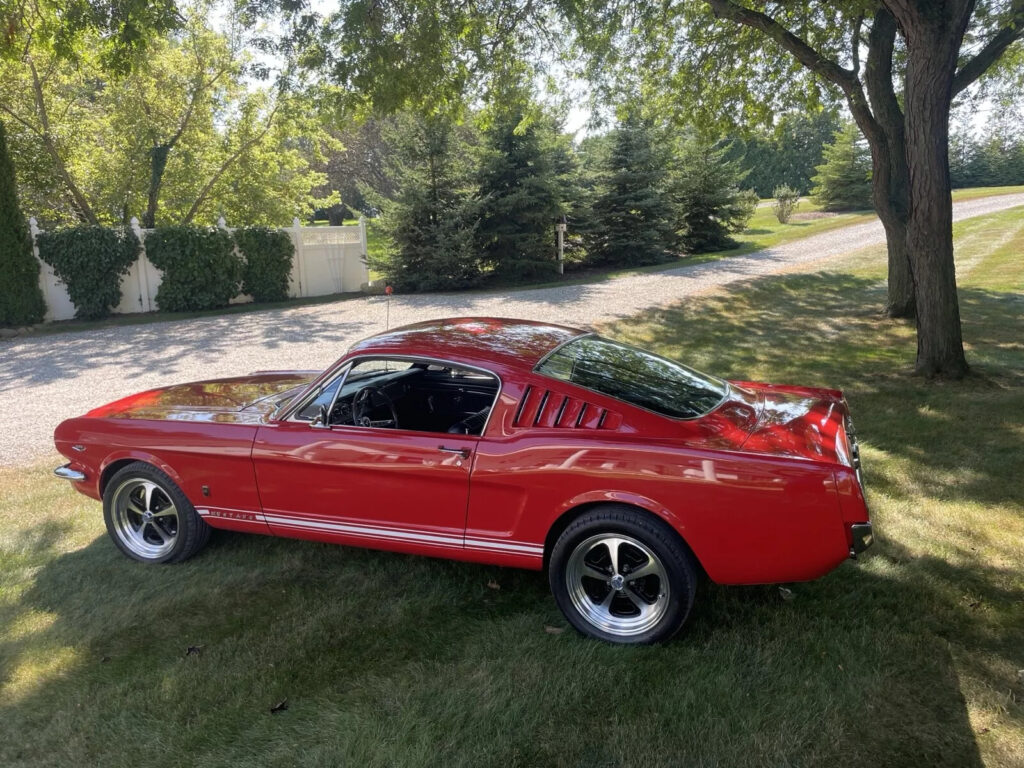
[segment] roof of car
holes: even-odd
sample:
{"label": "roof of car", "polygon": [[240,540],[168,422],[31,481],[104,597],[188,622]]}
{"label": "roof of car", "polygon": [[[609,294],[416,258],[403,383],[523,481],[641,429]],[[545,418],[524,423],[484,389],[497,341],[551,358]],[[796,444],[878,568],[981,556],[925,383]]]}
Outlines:
{"label": "roof of car", "polygon": [[495,364],[510,368],[531,370],[547,354],[561,344],[587,332],[574,328],[525,320],[487,317],[465,317],[432,320],[396,328],[370,337],[356,344],[350,352],[415,355],[470,364]]}

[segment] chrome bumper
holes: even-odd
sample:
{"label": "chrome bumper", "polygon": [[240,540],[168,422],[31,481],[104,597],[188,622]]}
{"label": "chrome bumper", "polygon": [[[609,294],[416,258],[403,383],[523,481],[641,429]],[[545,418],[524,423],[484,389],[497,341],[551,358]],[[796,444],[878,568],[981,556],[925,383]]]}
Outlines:
{"label": "chrome bumper", "polygon": [[70,464],[66,464],[55,469],[54,474],[60,478],[75,482],[81,482],[86,480],[86,475],[82,472],[70,468]]}

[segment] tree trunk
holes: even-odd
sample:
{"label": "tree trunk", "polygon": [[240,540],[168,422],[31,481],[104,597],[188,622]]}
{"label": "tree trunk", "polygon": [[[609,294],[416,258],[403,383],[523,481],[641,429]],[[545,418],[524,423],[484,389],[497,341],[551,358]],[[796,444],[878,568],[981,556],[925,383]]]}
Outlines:
{"label": "tree trunk", "polygon": [[873,169],[872,181],[874,205],[885,230],[888,256],[888,293],[886,313],[891,318],[911,318],[915,316],[915,292],[909,257],[907,234],[908,216],[907,203],[909,175],[905,154],[901,151],[897,154],[891,150],[890,136],[886,135],[883,127],[881,134],[868,141],[872,151]]}
{"label": "tree trunk", "polygon": [[914,318],[916,314],[915,290],[910,263],[910,258],[907,242],[907,223],[905,218],[901,217],[893,211],[888,200],[879,203],[876,192],[876,208],[886,233],[888,260],[888,291],[886,309],[886,315],[891,318]]}
{"label": "tree trunk", "polygon": [[907,230],[907,244],[915,286],[918,346],[916,369],[921,375],[960,378],[969,371],[963,349],[956,282],[952,235],[952,209],[948,157],[948,127],[953,78],[963,31],[958,35],[949,26],[957,21],[935,17],[920,18],[911,30],[904,24],[908,54],[905,96],[906,152],[910,175],[910,206]]}
{"label": "tree trunk", "polygon": [[142,220],[142,226],[146,228],[156,228],[155,220],[163,177],[169,154],[172,148],[171,144],[156,145],[150,150],[151,170],[151,176],[147,199],[147,207]]}
{"label": "tree trunk", "polygon": [[886,231],[888,255],[888,285],[887,316],[895,318],[910,318],[915,316],[914,288],[907,246],[907,225],[909,213],[909,173],[905,148],[904,117],[893,85],[893,55],[897,31],[896,20],[888,10],[880,7],[876,10],[869,38],[869,47],[865,71],[865,83],[876,126],[861,126],[872,148],[873,166],[873,195],[876,210]]}

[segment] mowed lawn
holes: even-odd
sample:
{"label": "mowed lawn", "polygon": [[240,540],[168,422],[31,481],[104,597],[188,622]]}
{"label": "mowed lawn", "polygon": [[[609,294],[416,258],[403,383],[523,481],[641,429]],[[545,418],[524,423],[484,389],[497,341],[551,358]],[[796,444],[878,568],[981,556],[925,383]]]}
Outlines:
{"label": "mowed lawn", "polygon": [[607,331],[722,375],[842,387],[848,394],[862,442],[878,542],[869,555],[815,582],[778,587],[706,588],[688,631],[662,648],[618,648],[582,639],[566,627],[540,574],[268,538],[219,534],[197,559],[175,567],[144,567],[125,560],[105,538],[99,507],[50,476],[50,466],[0,470],[0,765],[147,766],[335,765],[386,766],[1022,766],[1024,757],[1024,208],[963,222],[956,227],[964,330],[976,375],[963,382],[926,382],[909,376],[916,341],[911,326],[882,319],[884,248],[860,253],[820,274],[778,276],[619,323]]}

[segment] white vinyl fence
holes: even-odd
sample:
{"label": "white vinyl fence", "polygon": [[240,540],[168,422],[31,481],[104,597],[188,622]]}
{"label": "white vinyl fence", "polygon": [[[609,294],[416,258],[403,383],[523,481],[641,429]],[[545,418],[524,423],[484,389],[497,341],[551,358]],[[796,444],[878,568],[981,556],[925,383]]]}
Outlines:
{"label": "white vinyl fence", "polygon": [[[290,297],[309,297],[358,291],[369,279],[366,261],[367,245],[365,220],[361,218],[358,225],[325,227],[304,227],[296,217],[292,227],[286,230],[292,238],[295,248],[289,293]],[[152,312],[158,309],[156,298],[163,273],[149,261],[145,252],[145,236],[150,231],[141,228],[137,219],[132,218],[131,226],[142,245],[139,257],[121,281],[122,302],[112,311],[116,313]],[[64,285],[49,265],[40,260],[40,284],[47,307],[45,321],[67,320],[75,317],[75,310]],[[38,261],[36,237],[40,232],[35,218],[30,218],[30,226],[35,254]],[[253,300],[249,295],[238,295],[230,303],[241,303]],[[228,229],[223,218],[218,221],[218,227]]]}

